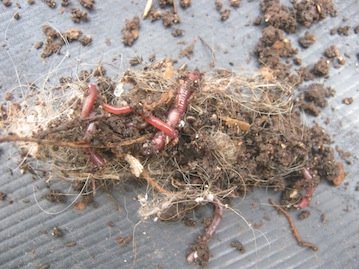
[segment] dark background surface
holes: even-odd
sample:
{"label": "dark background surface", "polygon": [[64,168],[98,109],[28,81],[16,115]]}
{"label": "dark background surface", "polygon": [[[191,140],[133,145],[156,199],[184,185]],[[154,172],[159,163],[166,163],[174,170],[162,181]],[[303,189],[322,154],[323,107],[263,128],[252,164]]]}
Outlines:
{"label": "dark background surface", "polygon": [[[185,30],[184,37],[177,39],[171,36],[171,30],[163,28],[161,22],[141,21],[140,37],[132,48],[124,47],[121,41],[121,29],[126,18],[142,15],[145,1],[97,1],[95,9],[89,13],[90,22],[76,25],[71,21],[68,9],[61,13],[61,8],[50,9],[41,1],[30,7],[26,1],[17,1],[21,6],[21,10],[13,4],[9,9],[0,4],[0,83],[2,91],[11,90],[17,93],[26,90],[26,83],[35,82],[39,85],[56,82],[61,75],[76,75],[78,70],[89,69],[102,61],[111,76],[116,77],[127,69],[129,59],[138,55],[146,60],[153,52],[158,60],[164,57],[177,58],[180,50],[184,47],[179,41],[186,41],[187,45],[195,38],[201,37],[214,49],[216,56],[216,68],[226,68],[238,72],[248,72],[256,70],[258,66],[253,55],[253,49],[261,34],[260,27],[251,26],[259,11],[259,1],[242,1],[240,9],[233,10],[229,20],[222,23],[212,1],[200,0],[193,3],[192,7],[184,11],[179,9],[182,22],[178,27]],[[298,50],[305,64],[317,62],[324,49],[335,43],[348,62],[340,69],[331,69],[329,78],[324,80],[325,84],[335,88],[337,93],[318,120],[323,121],[330,117],[330,123],[324,127],[333,135],[336,145],[353,153],[353,164],[346,167],[346,184],[338,188],[333,188],[324,183],[319,186],[310,208],[311,216],[303,221],[296,221],[303,238],[319,245],[321,251],[315,252],[298,247],[291,234],[286,219],[278,216],[266,201],[273,193],[258,189],[243,199],[236,199],[232,205],[236,212],[226,209],[224,219],[210,245],[212,256],[208,268],[359,268],[359,194],[355,190],[358,180],[357,155],[359,151],[358,134],[358,78],[359,70],[357,57],[359,36],[352,33],[347,37],[328,35],[332,27],[345,24],[354,26],[359,24],[359,2],[355,0],[337,1],[338,17],[324,20],[311,28],[318,41],[308,50]],[[22,175],[18,167],[20,159],[14,146],[1,144],[2,153],[0,157],[1,165],[0,191],[8,194],[7,200],[0,202],[0,268],[38,268],[47,264],[52,268],[171,268],[196,268],[185,263],[186,250],[202,229],[201,224],[191,229],[181,222],[173,223],[156,222],[152,219],[141,221],[137,213],[139,204],[136,200],[137,195],[146,193],[145,186],[139,187],[118,185],[110,194],[99,192],[96,196],[97,208],[90,207],[82,212],[72,209],[70,204],[77,196],[70,196],[68,205],[52,204],[42,197],[48,190],[44,181],[32,179],[31,175]],[[62,31],[74,26],[93,36],[93,44],[87,48],[75,43],[62,49],[62,55],[56,55],[44,60],[33,46],[35,42],[45,40],[40,27],[45,24],[49,24]],[[208,71],[211,59],[208,49],[197,40],[192,60],[184,58],[179,62]],[[116,237],[133,235],[135,240],[123,248],[115,242]],[[233,239],[241,240],[247,250],[243,255],[229,246]],[[51,235],[51,231],[56,225],[64,231],[64,238],[55,239]],[[350,96],[355,99],[351,106],[342,105],[342,98]],[[212,210],[208,208],[196,213],[197,218],[210,214]],[[297,34],[290,37],[294,42],[307,29],[300,29]],[[19,12],[22,17],[18,22],[13,19],[14,12]],[[327,217],[327,223],[320,222],[320,216],[324,213]],[[77,243],[72,248],[65,245],[73,241]],[[313,119],[307,116],[304,121],[309,124]],[[73,1],[71,8],[78,5],[77,1]],[[344,24],[343,17],[348,19]]]}

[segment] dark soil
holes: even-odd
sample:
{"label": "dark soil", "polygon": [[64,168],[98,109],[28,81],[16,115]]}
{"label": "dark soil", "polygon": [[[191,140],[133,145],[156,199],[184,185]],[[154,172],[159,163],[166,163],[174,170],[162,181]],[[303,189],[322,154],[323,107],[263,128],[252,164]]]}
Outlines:
{"label": "dark soil", "polygon": [[303,37],[299,38],[299,40],[298,41],[301,46],[301,47],[306,48],[310,47],[311,45],[315,43],[316,39],[314,35],[309,33],[310,32],[305,32],[305,35]]}
{"label": "dark soil", "polygon": [[136,16],[130,20],[126,20],[124,28],[122,30],[122,41],[124,45],[128,46],[132,46],[139,36],[140,22],[140,21],[139,17]]}

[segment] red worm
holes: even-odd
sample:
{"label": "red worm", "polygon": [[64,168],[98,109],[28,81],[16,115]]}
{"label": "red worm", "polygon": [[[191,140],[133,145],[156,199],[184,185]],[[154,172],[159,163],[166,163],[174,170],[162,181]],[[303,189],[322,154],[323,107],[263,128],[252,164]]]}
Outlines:
{"label": "red worm", "polygon": [[[87,95],[84,100],[80,117],[82,119],[90,116],[97,98],[98,93],[97,92],[97,86],[94,84],[89,84],[88,86]],[[91,162],[96,166],[100,167],[104,166],[105,162],[105,161],[102,156],[98,153],[92,148],[91,148],[86,149],[86,150],[90,157]],[[90,123],[85,131],[84,140],[88,140],[91,136],[92,135],[90,134],[95,132],[96,127],[94,123]]]}
{"label": "red worm", "polygon": [[[214,212],[212,221],[209,226],[203,233],[199,238],[197,242],[201,245],[201,243],[203,243],[207,244],[209,241],[213,236],[221,221],[223,217],[223,207],[220,201],[216,198],[215,197],[212,203],[214,207]],[[187,256],[187,262],[191,264],[191,263],[196,262],[197,259],[199,255],[196,247],[192,249],[192,250]]]}
{"label": "red worm", "polygon": [[83,118],[89,117],[89,116],[92,111],[97,98],[97,86],[94,84],[89,84],[88,86],[87,95],[84,100],[80,117]]}
{"label": "red worm", "polygon": [[[186,112],[189,100],[193,93],[199,86],[200,81],[202,77],[202,75],[199,71],[195,70],[187,73],[184,83],[180,87],[177,92],[175,101],[173,105],[168,114],[166,124],[174,130],[178,125],[180,121]],[[163,124],[157,127],[160,131],[164,133],[165,135],[156,134],[152,141],[152,146],[155,152],[162,151],[166,143],[166,136],[164,135],[171,136],[166,134],[165,129],[166,128]],[[175,136],[170,137],[176,139],[177,137],[177,132]]]}
{"label": "red worm", "polygon": [[296,207],[301,209],[305,208],[309,206],[312,198],[315,191],[315,187],[313,185],[312,179],[313,179],[311,174],[310,173],[307,168],[303,168],[303,176],[305,180],[309,182],[309,186],[306,189],[306,191],[304,195],[301,199],[295,206]]}
{"label": "red worm", "polygon": [[[168,136],[173,138],[177,137],[177,134],[175,130],[165,122],[154,116],[148,113],[139,113],[144,119],[147,123],[151,125],[160,130]],[[103,104],[102,106],[104,111],[116,115],[127,114],[134,111],[133,107],[128,106],[120,107],[115,107],[108,104]],[[145,115],[148,114],[150,115]]]}
{"label": "red worm", "polygon": [[144,118],[146,122],[150,124],[156,128],[160,130],[166,135],[172,138],[177,138],[178,135],[177,134],[176,130],[169,125],[169,124],[164,122],[158,118],[152,115],[149,116]]}
{"label": "red worm", "polygon": [[104,103],[103,105],[102,103],[103,110],[109,113],[117,115],[126,114],[127,114],[134,111],[133,110],[130,106],[119,107],[115,107]]}

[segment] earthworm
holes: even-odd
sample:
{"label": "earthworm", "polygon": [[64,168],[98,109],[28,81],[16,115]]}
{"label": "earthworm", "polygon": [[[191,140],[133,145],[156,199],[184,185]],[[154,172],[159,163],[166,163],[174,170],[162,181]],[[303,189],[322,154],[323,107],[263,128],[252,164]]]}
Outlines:
{"label": "earthworm", "polygon": [[296,207],[302,209],[308,207],[309,205],[315,190],[315,188],[313,185],[312,179],[313,179],[311,174],[310,173],[307,168],[303,168],[303,171],[302,169],[304,179],[309,182],[309,186],[306,189],[306,191],[304,195],[301,199],[295,206]]}
{"label": "earthworm", "polygon": [[[80,119],[84,118],[89,117],[93,110],[94,105],[96,101],[98,93],[97,90],[97,86],[94,84],[89,84],[88,86],[87,95],[84,100],[81,113],[80,115]],[[104,166],[105,162],[105,161],[102,156],[98,153],[92,148],[87,148],[86,151],[89,154],[91,162],[96,166],[100,167]],[[84,136],[84,140],[89,140],[96,129],[96,127],[94,123],[90,123],[87,127]]]}
{"label": "earthworm", "polygon": [[[142,116],[145,121],[149,124],[153,126],[161,131],[170,137],[175,138],[177,137],[177,134],[174,128],[169,125],[169,124],[154,116],[148,112],[146,111],[145,113],[142,109],[142,111],[137,113],[141,116]],[[111,105],[107,104],[103,104],[102,106],[104,111],[116,115],[129,114],[127,113],[135,112],[137,109],[132,108],[131,106],[115,107]]]}
{"label": "earthworm", "polygon": [[[180,121],[183,117],[187,109],[188,103],[189,105],[189,100],[193,93],[199,86],[200,81],[203,75],[197,70],[190,72],[188,72],[182,85],[178,89],[174,103],[168,114],[166,123],[173,129],[177,127]],[[161,135],[157,133],[154,137],[152,141],[152,146],[155,152],[159,152],[164,148],[168,134],[165,133],[163,126],[158,129],[166,135]],[[178,134],[176,132],[176,136],[172,136],[171,138],[176,139]]]}
{"label": "earthworm", "polygon": [[102,106],[103,110],[109,113],[117,115],[126,114],[133,112],[133,108],[131,106],[117,107],[112,106],[108,104],[104,103]]}
{"label": "earthworm", "polygon": [[223,207],[220,201],[215,197],[212,202],[214,209],[213,217],[212,221],[208,227],[199,238],[197,242],[197,244],[192,247],[192,251],[187,255],[187,262],[191,264],[192,263],[196,261],[198,257],[198,253],[196,249],[196,245],[207,244],[208,244],[208,242],[213,236],[221,221],[223,217]]}
{"label": "earthworm", "polygon": [[309,248],[313,250],[313,251],[317,251],[320,249],[314,244],[303,240],[300,235],[297,228],[296,227],[292,218],[286,210],[285,210],[280,206],[275,203],[270,199],[269,198],[269,202],[273,207],[273,208],[277,210],[277,211],[285,216],[289,224],[293,235],[296,240],[298,245],[302,247]]}
{"label": "earthworm", "polygon": [[88,117],[92,111],[97,98],[97,86],[94,84],[89,84],[88,86],[87,95],[84,100],[80,117],[81,117],[81,119]]}

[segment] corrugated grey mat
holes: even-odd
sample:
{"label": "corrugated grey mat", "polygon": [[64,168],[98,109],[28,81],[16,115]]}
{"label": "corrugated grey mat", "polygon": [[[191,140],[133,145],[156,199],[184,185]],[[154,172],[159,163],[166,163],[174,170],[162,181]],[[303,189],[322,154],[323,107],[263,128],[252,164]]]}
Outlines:
{"label": "corrugated grey mat", "polygon": [[[324,80],[325,84],[334,87],[337,93],[321,116],[319,120],[331,119],[326,128],[333,135],[338,146],[353,153],[353,164],[345,167],[348,174],[344,186],[334,188],[324,184],[320,185],[310,207],[311,215],[308,219],[296,223],[303,237],[319,245],[321,251],[315,252],[298,247],[291,234],[286,220],[276,214],[266,201],[272,193],[260,189],[242,199],[235,200],[232,205],[240,214],[227,210],[215,238],[209,243],[212,255],[208,268],[359,268],[359,195],[355,190],[358,172],[357,155],[359,151],[358,134],[358,74],[359,36],[352,33],[347,37],[329,35],[329,29],[345,24],[352,26],[359,25],[359,2],[355,0],[335,1],[339,16],[322,21],[310,29],[319,39],[309,50],[300,50],[299,54],[306,64],[314,63],[328,45],[335,44],[346,57],[346,63],[341,69],[331,69],[329,78]],[[146,188],[135,188],[130,185],[115,187],[111,195],[104,193],[96,195],[97,208],[90,207],[83,212],[67,209],[63,205],[51,204],[43,198],[47,190],[46,184],[40,180],[33,180],[30,175],[22,175],[18,168],[19,157],[14,147],[2,144],[0,190],[8,194],[7,200],[0,202],[0,268],[9,268],[57,268],[158,268],[194,268],[185,263],[185,251],[202,229],[201,224],[192,229],[181,223],[163,223],[150,220],[140,222],[137,212],[138,204],[135,198]],[[49,9],[41,0],[31,7],[24,1],[18,1],[22,8],[0,6],[0,83],[3,91],[16,88],[17,93],[26,88],[20,86],[30,82],[43,83],[49,73],[56,78],[62,75],[75,75],[79,69],[92,67],[102,61],[113,76],[126,70],[130,58],[139,54],[146,59],[154,52],[159,60],[166,56],[176,58],[182,46],[178,41],[190,42],[199,35],[215,50],[217,61],[216,67],[230,68],[235,71],[256,70],[256,62],[253,56],[253,49],[260,35],[260,28],[252,26],[252,22],[259,13],[258,1],[243,1],[239,10],[233,10],[228,22],[221,23],[212,1],[197,0],[187,11],[179,10],[183,21],[179,27],[186,31],[182,39],[174,39],[168,29],[164,30],[160,22],[155,23],[143,22],[139,39],[132,48],[124,48],[121,42],[121,28],[126,18],[141,15],[146,1],[97,1],[95,10],[90,12],[90,23],[75,25],[95,38],[90,48],[74,44],[62,50],[63,54],[43,60],[32,44],[44,39],[41,30],[43,24],[48,23],[61,31],[75,26],[70,19],[68,10],[61,14],[61,8]],[[180,61],[207,71],[211,58],[207,48],[197,41],[193,59]],[[119,236],[134,235],[133,243],[123,247],[119,246],[115,239]],[[238,238],[245,246],[247,251],[242,254],[230,247],[230,241]],[[51,229],[56,226],[64,230],[64,238],[55,239],[51,235]],[[354,103],[349,106],[342,104],[342,98],[350,96],[354,97]],[[12,17],[17,10],[22,18],[16,22]],[[198,218],[211,212],[204,210],[196,213]],[[324,213],[327,217],[327,222],[321,222],[320,217]],[[302,35],[306,29],[300,29],[298,36]],[[69,247],[74,241],[76,245]]]}

